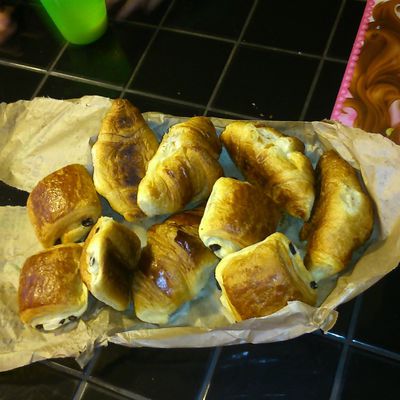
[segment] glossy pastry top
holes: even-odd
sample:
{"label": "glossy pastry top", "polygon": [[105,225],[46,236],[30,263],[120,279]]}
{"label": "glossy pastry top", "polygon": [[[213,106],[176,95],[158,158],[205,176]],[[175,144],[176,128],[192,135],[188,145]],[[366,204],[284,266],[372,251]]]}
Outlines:
{"label": "glossy pastry top", "polygon": [[55,244],[59,240],[65,243],[79,240],[86,235],[101,214],[101,207],[99,198],[95,190],[92,179],[84,166],[77,164],[73,164],[64,167],[50,174],[37,183],[28,198],[27,205],[28,214],[38,237],[44,247],[49,247]]}
{"label": "glossy pastry top", "polygon": [[145,121],[139,110],[126,99],[117,99],[112,102],[111,108],[103,120],[98,138],[92,149],[92,154],[94,169],[94,181],[97,191],[107,199],[113,209],[123,215],[125,219],[131,221],[144,216],[137,204],[137,190],[139,183],[144,176],[149,162],[158,148],[158,142],[156,137]]}

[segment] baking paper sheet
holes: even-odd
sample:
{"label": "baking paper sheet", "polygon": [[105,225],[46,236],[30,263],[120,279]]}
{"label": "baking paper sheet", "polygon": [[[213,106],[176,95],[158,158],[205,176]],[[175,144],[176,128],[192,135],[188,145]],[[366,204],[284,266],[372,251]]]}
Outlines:
{"label": "baking paper sheet", "polygon": [[[365,290],[398,265],[400,258],[400,214],[397,206],[400,202],[400,175],[395,171],[400,162],[400,148],[388,139],[332,122],[284,122],[268,121],[270,125],[290,135],[296,136],[305,142],[307,154],[315,165],[324,149],[334,148],[361,173],[366,186],[376,205],[376,225],[370,241],[354,257],[350,269],[336,282],[332,280],[319,287],[320,306],[316,308],[299,302],[292,302],[275,314],[230,325],[223,315],[215,282],[213,276],[197,299],[183,306],[171,319],[169,324],[161,327],[144,323],[136,319],[132,309],[123,313],[115,311],[92,299],[90,308],[79,322],[53,332],[44,333],[25,326],[20,322],[17,312],[17,295],[19,271],[25,259],[40,249],[31,227],[24,207],[0,207],[0,230],[2,241],[0,252],[0,371],[14,368],[43,359],[59,357],[75,357],[82,366],[89,360],[94,348],[112,342],[128,346],[174,347],[204,347],[243,343],[260,343],[287,340],[318,329],[329,330],[337,319],[336,307]],[[64,101],[45,98],[0,105],[0,179],[13,186],[30,191],[39,179],[58,168],[71,163],[79,162],[91,169],[89,139],[97,135],[102,118],[111,105],[110,99],[94,96],[86,96],[79,100]],[[171,125],[185,119],[156,113],[146,113],[145,118],[160,138]],[[297,239],[301,221],[286,216],[278,228],[289,236],[304,254],[304,244]],[[220,160],[226,175],[240,177],[240,174],[224,150]],[[145,226],[125,223],[140,234],[145,245]],[[213,122],[219,132],[231,121],[215,118]],[[105,206],[102,213],[119,217]]]}

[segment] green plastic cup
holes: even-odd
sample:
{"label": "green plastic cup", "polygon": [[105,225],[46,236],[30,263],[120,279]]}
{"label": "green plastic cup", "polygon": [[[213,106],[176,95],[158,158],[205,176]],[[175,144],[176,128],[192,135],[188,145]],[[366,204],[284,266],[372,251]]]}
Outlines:
{"label": "green plastic cup", "polygon": [[107,16],[105,0],[40,0],[45,9],[64,38],[71,43],[81,45],[88,44],[98,39],[105,32],[107,25]]}

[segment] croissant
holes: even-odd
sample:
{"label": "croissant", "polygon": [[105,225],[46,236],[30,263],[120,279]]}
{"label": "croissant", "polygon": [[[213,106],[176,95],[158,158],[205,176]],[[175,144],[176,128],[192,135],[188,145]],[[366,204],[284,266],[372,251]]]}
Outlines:
{"label": "croissant", "polygon": [[91,231],[85,242],[81,257],[80,266],[81,277],[94,297],[117,310],[122,311],[128,308],[130,300],[130,291],[132,271],[136,268],[138,260],[140,256],[141,244],[139,239],[134,232],[121,224],[108,217],[101,217]]}
{"label": "croissant", "polygon": [[230,178],[221,177],[216,182],[207,203],[204,214],[199,227],[199,235],[204,244],[209,247],[220,259],[231,253],[258,242],[275,232],[281,215],[274,202],[265,195],[257,186]]}
{"label": "croissant", "polygon": [[213,184],[223,173],[222,168],[218,162],[221,146],[214,127],[210,120],[205,117],[194,117],[185,122],[173,126],[164,137],[154,157],[150,162],[145,176],[139,185],[138,194],[138,204],[147,216],[153,216],[176,212],[182,210],[189,203],[196,203],[208,197],[211,192]]}
{"label": "croissant", "polygon": [[52,247],[30,257],[26,260],[20,273],[18,295],[20,317],[23,322],[40,330],[53,330],[79,318],[85,311],[87,307],[88,292],[80,277],[79,264],[82,246],[78,244],[67,244]]}
{"label": "croissant", "polygon": [[94,182],[97,192],[107,199],[113,209],[122,215],[129,222],[145,216],[137,205],[137,192],[139,183],[144,176],[149,162],[158,148],[158,142],[155,135],[146,123],[138,109],[125,99],[117,99],[112,102],[111,108],[103,120],[97,141],[92,148],[92,155],[94,170]]}
{"label": "croissant", "polygon": [[303,226],[300,236],[301,240],[308,240],[305,264],[312,274],[316,281],[332,276],[343,270],[351,259],[352,252],[369,238],[373,228],[373,207],[372,200],[363,190],[357,176],[355,169],[339,156],[334,150],[323,153],[318,163],[317,169],[320,191],[310,221]]}
{"label": "croissant", "polygon": [[260,185],[268,196],[283,209],[292,216],[305,220],[309,219],[315,196],[314,183],[314,172],[310,161],[304,154],[304,144],[298,139],[294,137],[289,137],[261,122],[253,122],[237,121],[228,125],[221,136],[221,140],[235,163],[250,183]]}
{"label": "croissant", "polygon": [[153,323],[162,324],[167,322],[171,314],[186,302],[196,297],[201,290],[205,286],[218,259],[201,241],[198,235],[199,224],[202,216],[202,210],[192,210],[173,216],[162,223],[151,227],[148,232],[148,243],[141,256],[138,269],[134,275],[132,292],[136,314],[142,321]]}
{"label": "croissant", "polygon": [[288,301],[299,300],[314,306],[316,299],[316,290],[311,275],[306,269],[298,252],[295,247],[283,233],[274,233],[263,241],[226,256],[217,266],[215,275],[222,291],[220,299],[227,317],[231,321],[239,321],[251,318],[267,316],[286,306]]}
{"label": "croissant", "polygon": [[44,247],[49,247],[59,243],[67,243],[84,240],[90,230],[101,214],[101,206],[99,198],[94,187],[92,179],[84,166],[77,164],[72,164],[55,171],[38,182],[30,194],[27,201],[27,209],[29,217],[38,238]]}

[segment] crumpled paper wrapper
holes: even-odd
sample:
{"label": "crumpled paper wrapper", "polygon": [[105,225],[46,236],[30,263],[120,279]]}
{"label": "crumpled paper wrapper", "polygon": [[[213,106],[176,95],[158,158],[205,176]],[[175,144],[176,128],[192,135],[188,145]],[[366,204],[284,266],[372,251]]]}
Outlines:
{"label": "crumpled paper wrapper", "polygon": [[[78,322],[53,332],[43,333],[23,325],[18,318],[17,294],[19,271],[25,259],[42,248],[35,237],[24,207],[0,207],[0,230],[3,241],[0,251],[0,371],[11,369],[44,359],[60,357],[75,357],[82,366],[89,360],[95,347],[112,342],[127,346],[176,347],[204,347],[245,343],[261,343],[287,340],[318,329],[329,330],[337,319],[336,307],[361,293],[397,266],[400,260],[400,175],[397,170],[400,163],[400,148],[386,138],[332,122],[288,122],[268,121],[270,125],[290,135],[298,136],[306,145],[306,153],[315,165],[323,150],[333,148],[359,171],[376,207],[376,225],[370,240],[355,254],[348,270],[337,280],[326,281],[318,290],[319,308],[295,301],[272,315],[231,324],[224,318],[214,278],[210,277],[210,282],[197,298],[186,304],[172,317],[167,325],[159,326],[144,323],[136,319],[132,309],[123,313],[115,311],[93,299],[88,310]],[[112,104],[109,99],[96,96],[86,96],[77,100],[64,101],[42,98],[10,104],[0,104],[0,179],[12,186],[29,191],[35,186],[36,182],[54,170],[71,163],[80,163],[92,170],[89,140],[98,134],[102,118]],[[185,119],[157,113],[145,113],[145,118],[160,138],[170,126]],[[305,243],[298,240],[301,221],[286,216],[277,230],[286,233],[304,255]],[[227,176],[242,177],[224,150],[220,160]],[[219,134],[231,120],[212,118]],[[146,227],[127,223],[131,228],[143,236]],[[102,213],[119,218],[109,207],[105,206]]]}

